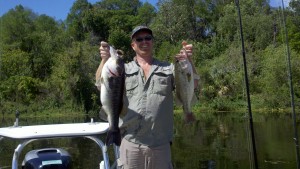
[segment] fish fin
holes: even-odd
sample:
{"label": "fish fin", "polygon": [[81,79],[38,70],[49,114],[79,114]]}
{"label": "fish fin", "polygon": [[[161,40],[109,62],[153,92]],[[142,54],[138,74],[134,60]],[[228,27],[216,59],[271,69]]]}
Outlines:
{"label": "fish fin", "polygon": [[116,49],[112,46],[110,46],[110,55],[114,57],[120,56],[119,55]]}
{"label": "fish fin", "polygon": [[119,115],[119,117],[124,117],[127,113],[127,107],[123,105],[122,109]]}
{"label": "fish fin", "polygon": [[184,115],[184,119],[186,124],[191,124],[195,122],[196,120],[196,119],[195,115],[191,112],[189,113],[185,113]]}
{"label": "fish fin", "polygon": [[107,115],[103,108],[102,107],[99,113],[100,120],[101,119],[105,121],[108,121]]}
{"label": "fish fin", "polygon": [[116,129],[118,130],[109,130],[107,133],[106,142],[105,142],[107,146],[108,146],[114,143],[115,145],[120,146],[121,142],[121,138],[120,129]]}

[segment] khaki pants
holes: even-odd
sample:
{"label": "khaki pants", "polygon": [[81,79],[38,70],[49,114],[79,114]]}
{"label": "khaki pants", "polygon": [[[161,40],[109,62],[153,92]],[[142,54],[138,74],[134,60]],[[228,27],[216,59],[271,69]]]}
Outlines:
{"label": "khaki pants", "polygon": [[120,159],[118,162],[118,166],[119,166],[123,169],[173,169],[171,161],[171,153],[170,144],[168,144],[152,148],[150,148],[147,146],[136,144],[130,142],[125,139],[122,139],[122,142],[120,148]]}

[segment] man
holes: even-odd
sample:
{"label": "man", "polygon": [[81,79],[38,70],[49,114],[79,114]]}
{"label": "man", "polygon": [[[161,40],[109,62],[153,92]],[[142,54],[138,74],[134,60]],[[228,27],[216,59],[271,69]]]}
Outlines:
{"label": "man", "polygon": [[[173,137],[173,94],[174,84],[173,65],[169,63],[159,61],[153,57],[153,48],[154,42],[152,30],[145,26],[138,26],[132,31],[131,38],[132,39],[131,46],[136,54],[133,60],[125,65],[125,100],[127,111],[124,117],[122,126],[120,127],[123,137],[120,148],[120,156],[119,165],[126,169],[172,169],[170,143]],[[110,56],[109,49],[109,45],[105,42],[101,42],[100,49],[100,54],[102,59],[96,74],[96,86],[100,85],[99,80],[101,75],[101,71],[104,64]],[[190,61],[192,54],[192,44],[184,44],[183,48],[177,56],[178,59],[189,58]],[[185,117],[190,121],[194,120],[194,117]],[[194,73],[196,73],[194,65]]]}

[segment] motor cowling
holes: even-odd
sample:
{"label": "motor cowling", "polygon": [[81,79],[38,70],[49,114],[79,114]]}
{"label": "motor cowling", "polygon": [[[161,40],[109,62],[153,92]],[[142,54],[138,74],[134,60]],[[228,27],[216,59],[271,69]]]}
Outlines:
{"label": "motor cowling", "polygon": [[63,149],[59,148],[45,148],[47,149],[43,149],[33,150],[27,153],[22,163],[22,169],[71,169],[71,157],[68,152]]}

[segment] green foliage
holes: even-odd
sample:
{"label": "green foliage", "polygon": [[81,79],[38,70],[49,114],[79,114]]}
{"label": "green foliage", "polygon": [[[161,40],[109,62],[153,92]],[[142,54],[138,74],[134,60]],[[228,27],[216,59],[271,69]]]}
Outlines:
{"label": "green foliage", "polygon": [[70,99],[76,104],[83,106],[86,112],[90,111],[92,106],[92,94],[96,92],[93,80],[94,78],[94,71],[97,67],[95,59],[96,59],[97,53],[96,49],[90,46],[86,43],[81,43],[75,42],[69,50],[65,53],[60,55],[57,60],[54,68],[54,72],[50,80],[50,92],[51,94],[55,104],[60,106],[66,101]]}
{"label": "green foliage", "polygon": [[289,4],[289,5],[298,17],[299,15],[300,17],[300,2],[297,0],[291,0]]}
{"label": "green foliage", "polygon": [[243,19],[243,25],[244,35],[245,40],[246,40],[253,43],[253,47],[256,49],[263,49],[267,47],[271,42],[272,44],[273,39],[274,31],[273,33],[274,22],[271,15],[266,15],[263,13],[259,13],[252,16],[246,15]]}
{"label": "green foliage", "polygon": [[231,45],[221,56],[215,58],[211,61],[207,63],[208,65],[200,69],[201,78],[202,94],[203,99],[207,101],[211,100],[213,98],[214,100],[212,104],[215,105],[212,107],[222,110],[228,109],[225,105],[229,103],[225,103],[231,100],[236,100],[240,99],[244,89],[243,76],[242,61],[241,52],[240,48],[235,45]]}
{"label": "green foliage", "polygon": [[180,4],[177,4],[171,1],[164,1],[166,2],[160,4],[158,13],[152,25],[150,26],[153,28],[155,39],[156,37],[156,42],[160,44],[161,42],[166,41],[171,42],[169,43],[175,44],[179,42],[180,40],[188,38],[189,28],[191,28],[191,24],[188,19],[188,11],[187,11],[185,6]]}
{"label": "green foliage", "polygon": [[[61,33],[57,23],[54,20],[54,19],[44,15],[38,16],[34,15],[30,10],[26,10],[21,6],[17,6],[15,10],[11,10],[5,15],[1,19],[2,24],[1,25],[1,47],[4,52],[4,57],[6,63],[12,62],[16,59],[22,65],[18,65],[19,72],[14,71],[10,72],[4,72],[4,76],[6,73],[17,74],[25,74],[33,77],[42,79],[47,77],[51,72],[51,68],[53,64],[53,60],[52,60],[55,56],[57,51],[62,49],[60,47],[61,42],[59,40]],[[16,64],[9,64],[5,66],[16,66]],[[10,56],[13,60],[5,59]],[[25,57],[23,58],[17,59],[19,57]],[[30,75],[28,74],[30,71]]]}
{"label": "green foliage", "polygon": [[288,15],[287,18],[287,24],[289,25],[287,29],[288,29],[288,36],[291,47],[293,49],[299,53],[300,53],[300,13],[297,15],[293,16],[293,17]]}
{"label": "green foliage", "polygon": [[155,7],[150,4],[151,3],[146,2],[139,8],[138,9],[138,17],[141,21],[140,22],[144,24],[142,25],[151,25],[149,24],[153,21],[152,20],[156,15],[156,11]]}
{"label": "green foliage", "polygon": [[98,2],[97,5],[98,6],[103,9],[108,10],[127,10],[131,12],[134,16],[137,13],[138,9],[141,5],[141,2],[138,0],[105,0]]}
{"label": "green foliage", "polygon": [[34,29],[33,19],[37,16],[34,14],[29,10],[24,9],[23,6],[19,5],[12,9],[7,13],[1,17],[1,32],[0,37],[1,35],[2,48],[7,49],[7,48],[12,49],[20,49],[26,52],[30,51],[32,41],[30,39],[30,34]]}
{"label": "green foliage", "polygon": [[8,101],[13,101],[28,104],[35,100],[40,93],[40,91],[39,90],[43,88],[43,86],[42,82],[38,79],[33,78],[26,76],[11,76],[11,77],[4,81],[0,84],[1,93],[0,94],[0,98],[1,98]]}
{"label": "green foliage", "polygon": [[71,8],[70,12],[68,15],[66,22],[67,22],[69,35],[70,36],[76,40],[81,41],[82,41],[85,39],[85,35],[88,31],[88,26],[87,22],[86,17],[89,16],[89,10],[91,9],[91,5],[89,4],[87,0],[76,0]]}
{"label": "green foliage", "polygon": [[[273,46],[269,46],[264,52],[264,58],[262,62],[263,65],[261,75],[261,79],[260,83],[262,88],[261,93],[263,103],[268,107],[276,108],[277,107],[288,107],[290,104],[290,90],[289,85],[287,61],[286,52],[285,46],[281,46],[278,48],[274,48]],[[292,68],[292,72],[291,72],[296,83],[295,88],[294,86],[296,95],[299,95],[298,83],[297,80],[299,80],[299,73],[297,73],[299,70],[299,55],[292,55],[291,58]]]}
{"label": "green foliage", "polygon": [[175,56],[179,51],[181,47],[182,46],[177,45],[177,46],[172,44],[168,42],[163,42],[161,45],[157,46],[158,51],[157,49],[156,54],[156,58],[160,60],[166,60],[164,61],[174,62],[174,58]]}
{"label": "green foliage", "polygon": [[124,30],[114,29],[116,30],[112,30],[109,37],[108,42],[114,46],[117,49],[124,51],[126,51],[126,53],[124,53],[124,60],[127,61],[132,60],[132,55],[130,51],[131,44],[130,46],[131,41],[130,36],[129,38],[128,33],[123,31]]}
{"label": "green foliage", "polygon": [[195,64],[200,66],[203,61],[212,59],[219,56],[221,54],[226,50],[228,45],[229,45],[229,41],[228,41],[224,38],[221,36],[212,36],[209,41],[197,42],[197,41],[193,43],[195,50],[193,51],[195,57],[193,57]]}
{"label": "green foliage", "polygon": [[[237,11],[235,5],[234,7],[234,3],[229,3],[231,4],[226,5],[223,10],[223,14],[217,22],[216,24],[218,25],[217,29],[216,31],[218,32],[218,36],[225,37],[223,38],[230,40],[228,41],[233,41],[236,34],[238,24],[237,15]],[[229,23],[231,24],[228,24]]]}
{"label": "green foliage", "polygon": [[10,77],[17,75],[22,76],[29,76],[32,74],[29,66],[30,64],[29,62],[30,56],[29,54],[25,52],[20,50],[21,49],[18,49],[14,50],[2,51],[3,53],[1,56],[0,65],[2,65],[1,67],[0,74],[1,74],[0,78],[1,80],[5,80]]}

